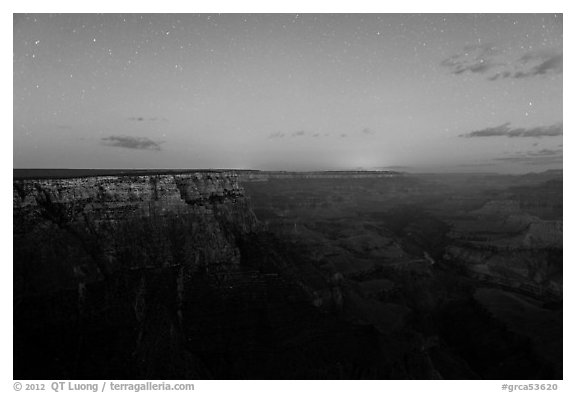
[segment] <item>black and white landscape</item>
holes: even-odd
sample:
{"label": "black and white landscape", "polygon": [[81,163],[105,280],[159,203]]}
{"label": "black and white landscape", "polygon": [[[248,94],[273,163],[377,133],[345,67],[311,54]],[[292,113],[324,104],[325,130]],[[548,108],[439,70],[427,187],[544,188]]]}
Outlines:
{"label": "black and white landscape", "polygon": [[14,379],[479,379],[525,380],[563,379],[563,219],[562,14],[14,14],[13,247]]}

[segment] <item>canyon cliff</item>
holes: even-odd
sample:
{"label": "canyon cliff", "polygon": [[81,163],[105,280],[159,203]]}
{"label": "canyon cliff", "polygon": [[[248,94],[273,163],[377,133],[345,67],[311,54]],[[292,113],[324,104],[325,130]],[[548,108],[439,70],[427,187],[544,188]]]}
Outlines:
{"label": "canyon cliff", "polygon": [[322,274],[292,248],[270,233],[263,231],[234,172],[226,171],[14,180],[13,187],[14,245],[14,366],[16,378],[109,378],[124,379],[247,378],[251,379],[352,377],[359,378],[407,378],[425,365],[420,377],[431,375],[424,355],[408,346],[403,349],[416,365],[395,367],[390,365],[398,356],[378,350],[378,332],[370,325],[353,323],[334,314],[342,305],[342,294],[337,277]]}
{"label": "canyon cliff", "polygon": [[[126,176],[101,176],[61,179],[15,180],[13,188],[14,242],[14,282],[16,341],[15,370],[33,370],[31,377],[40,378],[54,372],[61,377],[72,378],[76,375],[103,377],[112,366],[103,366],[104,361],[131,361],[132,365],[116,376],[146,377],[204,375],[184,349],[183,320],[189,317],[184,310],[191,284],[198,276],[206,276],[218,286],[226,286],[227,277],[240,269],[239,239],[257,230],[258,223],[233,172],[199,172],[183,174]],[[127,340],[125,350],[118,350],[111,356],[69,353],[94,349],[92,340],[103,337],[114,338],[119,334],[133,336],[135,340]],[[100,362],[99,367],[91,369],[92,361]],[[77,341],[65,344],[67,336]],[[158,359],[165,356],[178,359]]]}
{"label": "canyon cliff", "polygon": [[[523,202],[490,202],[502,198],[470,196],[427,180],[389,172],[311,173],[230,171],[144,171],[102,174],[52,171],[51,178],[18,177],[13,181],[14,291],[14,377],[18,379],[209,379],[344,379],[524,378],[526,374],[548,379],[562,374],[556,348],[561,340],[555,326],[541,325],[535,334],[510,323],[494,299],[506,298],[512,309],[528,295],[538,299],[528,314],[515,315],[513,320],[561,318],[561,235],[561,224],[557,224],[559,207],[524,198]],[[465,329],[454,330],[453,318],[460,318]],[[494,367],[491,358],[498,357],[506,367]],[[492,248],[492,241],[503,241],[503,247]],[[520,352],[525,360],[516,362]]]}

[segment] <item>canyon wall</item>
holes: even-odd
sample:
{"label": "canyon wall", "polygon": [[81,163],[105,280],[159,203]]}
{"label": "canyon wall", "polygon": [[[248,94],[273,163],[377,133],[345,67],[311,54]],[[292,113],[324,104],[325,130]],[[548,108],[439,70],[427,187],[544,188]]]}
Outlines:
{"label": "canyon wall", "polygon": [[[274,236],[264,236],[235,173],[203,171],[198,173],[80,177],[76,178],[15,180],[13,184],[14,248],[14,377],[21,379],[114,379],[309,378],[353,373],[359,365],[370,375],[383,378],[390,370],[376,367],[373,359],[365,361],[365,354],[373,350],[376,338],[371,327],[353,325],[321,312],[314,302],[319,297],[306,283],[314,280],[319,282],[314,288],[325,286],[336,293],[333,283],[326,283],[303,262],[296,266],[299,256],[279,247]],[[309,353],[322,353],[327,356],[310,357]]]}
{"label": "canyon wall", "polygon": [[[551,288],[548,272],[561,265],[561,255],[546,245],[561,238],[562,227],[537,217],[521,225],[527,231],[513,235],[518,248],[543,243],[536,253],[513,251],[514,259],[491,246],[501,238],[499,228],[509,215],[506,205],[489,207],[487,214],[475,214],[460,230],[451,229],[453,244],[445,244],[443,223],[417,209],[402,208],[394,215],[394,204],[419,203],[430,208],[431,195],[441,202],[447,198],[435,194],[443,188],[391,173],[250,173],[239,171],[173,171],[169,173],[137,173],[18,179],[13,181],[14,251],[14,378],[19,379],[244,379],[370,378],[389,379],[478,376],[466,367],[453,369],[458,356],[433,336],[453,337],[433,327],[443,319],[446,295],[453,297],[452,271],[461,266],[508,288],[520,282],[538,282],[537,288]],[[266,216],[280,224],[292,224],[296,237],[265,227]],[[466,302],[465,286],[454,302]],[[293,225],[300,216],[306,225]],[[481,239],[483,248],[472,247]],[[251,205],[263,222],[257,220]]]}
{"label": "canyon wall", "polygon": [[191,211],[190,207],[201,206],[208,208],[211,203],[234,202],[243,198],[243,189],[239,186],[236,173],[230,172],[215,172],[172,175],[108,176],[64,179],[15,180],[13,186],[13,206],[14,214],[39,213],[49,205],[58,206],[66,210],[69,216],[63,217],[67,220],[75,220],[77,214],[89,213],[99,220],[112,220],[125,217],[126,213],[135,212],[141,215],[162,214],[168,212],[185,213]]}
{"label": "canyon wall", "polygon": [[403,173],[391,171],[317,171],[301,172],[279,171],[239,171],[238,173],[240,181],[245,182],[251,182],[266,181],[272,179],[336,179],[340,178],[353,179],[385,178],[401,176]]}
{"label": "canyon wall", "polygon": [[[208,377],[204,367],[186,348],[183,327],[186,319],[198,317],[199,310],[185,306],[195,296],[193,291],[204,293],[195,283],[202,283],[202,288],[228,286],[229,276],[241,271],[239,241],[257,230],[259,225],[237,180],[236,174],[231,172],[203,172],[183,174],[127,176],[101,176],[63,179],[15,180],[13,184],[14,248],[14,307],[15,375],[28,378],[38,378],[58,375],[63,378],[100,377]],[[213,297],[205,301],[202,310],[209,308]],[[131,366],[114,366],[115,362]],[[111,348],[108,353],[102,345]]]}
{"label": "canyon wall", "polygon": [[[66,179],[31,180],[15,180],[13,186],[13,208],[15,241],[32,242],[32,249],[39,250],[40,258],[46,257],[46,249],[51,243],[43,240],[50,232],[63,233],[73,241],[78,241],[89,258],[83,258],[83,252],[74,260],[91,259],[97,266],[100,274],[122,267],[122,253],[130,245],[124,244],[131,233],[149,227],[146,234],[153,243],[161,243],[160,238],[168,236],[173,248],[169,250],[159,244],[156,250],[145,253],[138,260],[141,266],[167,266],[177,263],[186,265],[204,258],[206,264],[212,264],[211,258],[221,263],[232,263],[238,260],[234,237],[254,231],[258,224],[255,216],[248,207],[243,189],[239,186],[236,174],[232,172],[203,172],[184,174],[127,176],[108,176]],[[161,232],[169,224],[179,224],[171,227],[173,233]],[[182,261],[182,252],[188,243],[190,249]],[[178,225],[187,232],[177,234]]]}

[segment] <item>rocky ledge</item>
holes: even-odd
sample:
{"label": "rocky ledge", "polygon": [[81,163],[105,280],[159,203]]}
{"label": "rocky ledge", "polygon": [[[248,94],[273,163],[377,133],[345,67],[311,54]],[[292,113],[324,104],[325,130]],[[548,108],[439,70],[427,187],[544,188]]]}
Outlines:
{"label": "rocky ledge", "polygon": [[244,192],[238,183],[236,174],[231,172],[197,173],[160,175],[121,176],[106,176],[60,179],[36,179],[15,180],[13,184],[13,206],[14,214],[23,213],[32,213],[51,208],[59,207],[60,212],[65,214],[67,221],[74,220],[77,215],[89,212],[94,213],[96,219],[118,219],[130,212],[136,212],[142,216],[148,216],[153,213],[184,212],[191,206],[208,207],[214,203],[233,202],[244,197]]}

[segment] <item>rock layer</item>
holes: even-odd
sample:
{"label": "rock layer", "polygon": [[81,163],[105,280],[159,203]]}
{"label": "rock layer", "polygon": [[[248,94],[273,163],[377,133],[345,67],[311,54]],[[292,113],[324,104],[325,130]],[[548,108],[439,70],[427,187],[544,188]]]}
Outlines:
{"label": "rock layer", "polygon": [[125,176],[108,176],[66,179],[30,180],[18,180],[14,182],[13,193],[13,206],[15,214],[38,211],[43,209],[48,204],[64,207],[69,215],[66,219],[74,221],[76,214],[88,211],[93,212],[97,219],[121,219],[125,213],[136,211],[141,215],[161,214],[169,212],[181,213],[186,212],[187,205],[196,206],[209,206],[211,202],[235,201],[243,198],[244,193],[237,181],[237,174],[230,172],[219,173],[199,173],[175,175]]}

